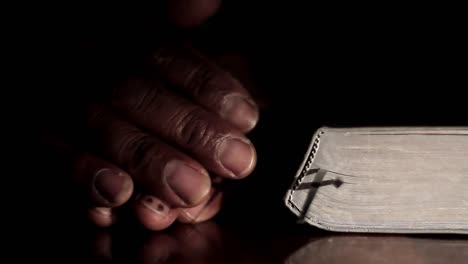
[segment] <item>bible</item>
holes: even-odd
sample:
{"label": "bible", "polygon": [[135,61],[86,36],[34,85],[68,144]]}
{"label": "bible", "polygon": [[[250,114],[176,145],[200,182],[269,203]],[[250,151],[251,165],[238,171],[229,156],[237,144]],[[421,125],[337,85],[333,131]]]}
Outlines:
{"label": "bible", "polygon": [[369,127],[349,128],[321,127],[315,133],[304,158],[285,197],[285,205],[303,222],[325,230],[344,232],[407,233],[441,233],[468,234],[468,127]]}

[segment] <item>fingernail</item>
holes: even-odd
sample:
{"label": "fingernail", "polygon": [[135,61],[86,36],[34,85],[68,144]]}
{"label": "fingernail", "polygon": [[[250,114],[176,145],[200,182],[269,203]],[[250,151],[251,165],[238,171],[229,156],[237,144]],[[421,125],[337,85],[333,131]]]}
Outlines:
{"label": "fingernail", "polygon": [[204,206],[197,206],[192,208],[186,209],[185,209],[182,211],[185,215],[186,219],[187,217],[189,221],[192,222],[196,221],[199,216],[203,211],[206,207],[206,205],[202,205]]}
{"label": "fingernail", "polygon": [[218,212],[221,207],[222,197],[222,193],[213,189],[210,193],[210,198],[206,201],[201,204],[191,208],[186,208],[180,211],[179,220],[184,223],[196,223],[205,221],[212,218]]}
{"label": "fingernail", "polygon": [[249,141],[240,139],[227,137],[222,141],[218,147],[217,154],[218,159],[229,173],[231,177],[236,178],[241,178],[247,176],[251,171],[255,163],[256,155],[253,147]]}
{"label": "fingernail", "polygon": [[197,203],[203,199],[210,191],[211,183],[209,176],[206,172],[198,171],[181,161],[177,160],[173,160],[166,164],[163,174],[169,186],[176,195],[180,197],[183,202],[187,205],[192,205]]}
{"label": "fingernail", "polygon": [[106,201],[111,204],[117,202],[118,196],[121,192],[124,187],[125,179],[124,175],[115,172],[110,169],[102,169],[96,172],[94,180],[94,187],[96,191],[99,196]]}
{"label": "fingernail", "polygon": [[166,205],[160,200],[152,196],[147,195],[140,198],[139,202],[144,206],[151,211],[156,214],[164,217],[168,215],[169,209],[170,208]]}
{"label": "fingernail", "polygon": [[94,210],[94,211],[98,213],[106,216],[110,216],[112,213],[111,209],[109,208],[97,207],[92,209]]}
{"label": "fingernail", "polygon": [[190,219],[190,221],[196,221],[200,215],[201,215],[206,207],[211,203],[213,198],[219,192],[215,192],[214,189],[211,189],[209,194],[209,198],[204,202],[201,204],[191,208],[187,208],[182,210],[186,217]]}
{"label": "fingernail", "polygon": [[222,116],[242,130],[244,131],[248,131],[254,128],[258,121],[259,117],[257,106],[252,102],[248,99],[243,96],[235,94],[226,96],[221,112]]}

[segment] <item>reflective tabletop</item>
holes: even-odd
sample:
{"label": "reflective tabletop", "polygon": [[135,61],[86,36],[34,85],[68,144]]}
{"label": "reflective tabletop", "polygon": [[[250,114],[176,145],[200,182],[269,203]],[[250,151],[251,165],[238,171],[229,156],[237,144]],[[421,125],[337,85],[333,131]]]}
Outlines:
{"label": "reflective tabletop", "polygon": [[66,238],[59,247],[63,249],[64,256],[64,262],[77,261],[84,263],[247,263],[412,263],[424,264],[429,263],[468,263],[468,238],[461,236],[448,236],[368,234],[349,234],[324,232],[311,227],[295,225],[283,226],[278,228],[262,226],[235,226],[214,220],[195,225],[176,225],[166,231],[158,232],[122,228],[104,229],[89,228],[83,233]]}

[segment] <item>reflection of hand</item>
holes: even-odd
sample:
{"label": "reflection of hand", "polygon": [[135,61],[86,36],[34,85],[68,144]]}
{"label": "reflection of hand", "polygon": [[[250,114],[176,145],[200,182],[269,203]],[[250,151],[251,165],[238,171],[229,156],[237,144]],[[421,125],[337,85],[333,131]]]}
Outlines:
{"label": "reflection of hand", "polygon": [[[86,122],[78,129],[87,135],[86,144],[72,147],[74,154],[74,173],[76,182],[92,200],[91,219],[97,224],[103,226],[111,225],[115,218],[113,209],[127,203],[132,195],[139,196],[134,205],[135,214],[142,224],[150,229],[161,230],[172,224],[176,219],[182,222],[200,222],[212,217],[220,210],[221,196],[212,183],[223,178],[238,179],[248,176],[252,171],[256,162],[255,149],[244,134],[256,126],[258,118],[257,106],[240,82],[192,49],[173,47],[159,49],[151,59],[150,75],[137,76],[113,88],[111,92],[98,97],[87,94],[87,102],[83,108]],[[185,26],[195,24],[210,12],[195,3],[203,2],[205,6],[218,5],[218,1],[186,1],[206,13],[174,17],[176,22]],[[178,4],[173,4],[173,9],[177,11]],[[139,192],[134,194],[134,187]]]}
{"label": "reflection of hand", "polygon": [[[221,230],[217,224],[213,222],[206,222],[196,225],[179,225],[169,232],[161,233],[154,233],[143,242],[138,248],[136,255],[129,256],[133,263],[153,264],[154,263],[225,263],[226,257],[223,247],[223,243]],[[96,257],[109,263],[121,263],[119,258],[121,257],[117,251],[114,238],[107,230],[103,230],[95,240],[94,253]],[[128,245],[122,245],[128,252]]]}

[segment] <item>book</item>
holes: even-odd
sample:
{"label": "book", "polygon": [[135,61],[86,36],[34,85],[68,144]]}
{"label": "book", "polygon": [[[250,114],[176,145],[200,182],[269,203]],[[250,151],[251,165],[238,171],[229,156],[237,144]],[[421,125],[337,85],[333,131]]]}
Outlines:
{"label": "book", "polygon": [[321,127],[314,134],[304,159],[297,172],[291,186],[285,196],[285,205],[303,222],[325,230],[345,232],[408,233],[443,233],[468,234],[468,127],[367,127],[349,128]]}

